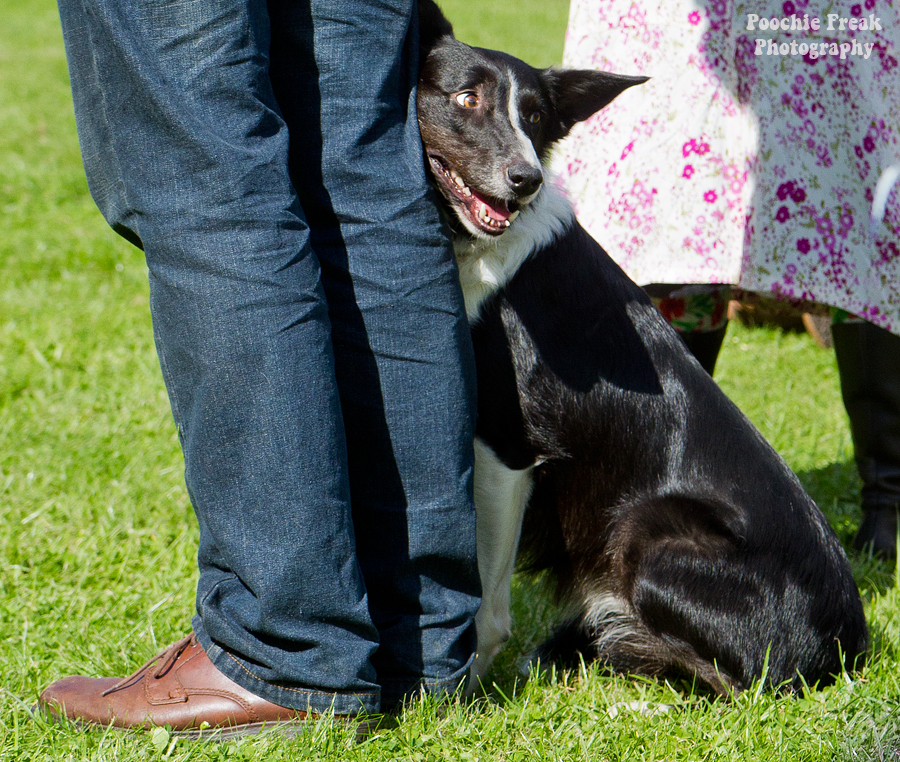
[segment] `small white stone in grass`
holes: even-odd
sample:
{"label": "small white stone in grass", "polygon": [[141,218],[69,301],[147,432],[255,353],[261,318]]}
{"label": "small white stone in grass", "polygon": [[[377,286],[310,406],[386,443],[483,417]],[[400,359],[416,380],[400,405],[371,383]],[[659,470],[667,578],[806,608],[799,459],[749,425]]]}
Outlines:
{"label": "small white stone in grass", "polygon": [[634,701],[630,702],[620,702],[612,705],[608,708],[607,713],[611,719],[615,719],[621,712],[630,712],[638,714],[642,716],[653,716],[661,714],[668,714],[676,708],[672,705],[652,702],[640,701]]}

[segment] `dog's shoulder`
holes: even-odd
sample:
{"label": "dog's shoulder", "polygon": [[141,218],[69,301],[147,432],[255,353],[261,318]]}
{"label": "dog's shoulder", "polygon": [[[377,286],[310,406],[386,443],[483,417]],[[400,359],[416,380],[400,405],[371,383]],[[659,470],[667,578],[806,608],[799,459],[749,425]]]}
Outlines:
{"label": "dog's shoulder", "polygon": [[572,334],[569,351],[582,344],[591,336],[606,337],[612,342],[620,340],[626,332],[629,337],[664,326],[664,321],[645,292],[630,279],[604,249],[581,225],[573,214],[563,227],[525,258],[507,279],[502,290],[502,298],[535,333],[548,332],[560,337],[568,332]]}
{"label": "dog's shoulder", "polygon": [[642,395],[659,395],[662,391],[658,365],[666,368],[685,350],[641,288],[635,284],[571,215],[560,230],[524,259],[512,271],[504,273],[506,280],[479,305],[478,319],[473,323],[473,337],[481,355],[494,356],[492,363],[512,362],[528,380],[524,383],[550,384],[560,398],[578,398],[577,405],[585,403],[579,395],[597,395],[610,385],[634,393],[636,401]]}

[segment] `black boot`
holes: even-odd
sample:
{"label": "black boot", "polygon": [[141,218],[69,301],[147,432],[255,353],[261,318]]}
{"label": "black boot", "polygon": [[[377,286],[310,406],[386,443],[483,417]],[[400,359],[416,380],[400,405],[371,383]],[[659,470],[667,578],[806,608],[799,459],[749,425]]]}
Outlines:
{"label": "black boot", "polygon": [[717,359],[727,330],[727,320],[724,326],[710,331],[685,333],[679,332],[679,335],[689,350],[700,363],[703,368],[712,376]]}
{"label": "black boot", "polygon": [[832,326],[832,330],[844,404],[849,416],[857,466],[863,485],[861,494],[864,517],[854,542],[856,549],[871,549],[874,554],[895,559],[897,551],[898,512],[900,508],[900,337],[868,322],[852,322]]}

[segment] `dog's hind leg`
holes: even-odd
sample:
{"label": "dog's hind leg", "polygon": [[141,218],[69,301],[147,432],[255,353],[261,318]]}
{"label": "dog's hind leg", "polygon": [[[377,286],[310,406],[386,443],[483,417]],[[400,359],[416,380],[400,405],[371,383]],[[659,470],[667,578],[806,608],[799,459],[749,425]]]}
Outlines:
{"label": "dog's hind leg", "polygon": [[510,588],[524,512],[532,487],[532,468],[514,470],[506,467],[484,441],[475,439],[475,499],[477,522],[477,548],[479,571],[482,584],[482,604],[476,616],[477,640],[476,657],[470,672],[469,691],[473,691],[487,671],[493,659],[511,635]]}
{"label": "dog's hind leg", "polygon": [[569,602],[569,616],[533,654],[532,663],[539,662],[542,669],[551,664],[564,669],[577,668],[581,662],[588,663],[598,660],[605,665],[619,671],[647,671],[640,668],[646,665],[648,651],[652,653],[655,644],[650,644],[654,639],[645,630],[625,600],[607,591],[590,593]]}
{"label": "dog's hind leg", "polygon": [[583,624],[582,618],[578,617],[566,621],[555,629],[552,635],[533,652],[529,659],[528,666],[533,669],[543,671],[551,664],[563,669],[575,669],[582,660],[586,663],[596,658],[596,649],[594,645],[592,634]]}

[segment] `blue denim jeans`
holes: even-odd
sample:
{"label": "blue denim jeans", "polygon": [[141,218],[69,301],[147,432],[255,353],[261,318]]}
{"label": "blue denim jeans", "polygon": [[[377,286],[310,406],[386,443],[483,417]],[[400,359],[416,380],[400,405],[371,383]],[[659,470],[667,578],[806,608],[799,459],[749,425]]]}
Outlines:
{"label": "blue denim jeans", "polygon": [[91,192],[110,226],[144,250],[148,263],[155,339],[185,459],[187,485],[200,525],[196,634],[218,668],[247,689],[282,706],[341,713],[387,709],[417,690],[452,691],[463,679],[474,648],[474,617],[479,601],[472,497],[474,368],[455,262],[426,178],[414,108],[418,37],[412,0],[59,0],[82,150]]}

